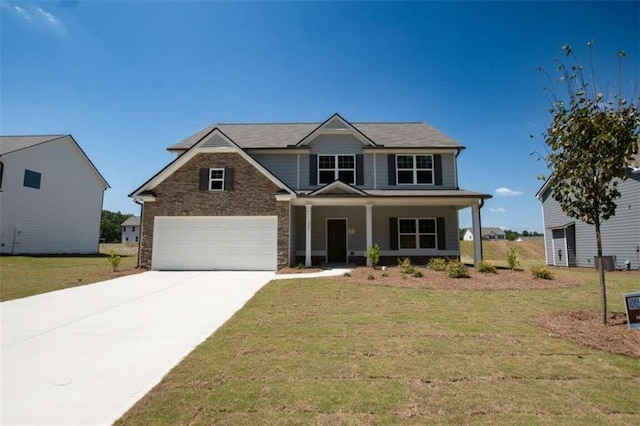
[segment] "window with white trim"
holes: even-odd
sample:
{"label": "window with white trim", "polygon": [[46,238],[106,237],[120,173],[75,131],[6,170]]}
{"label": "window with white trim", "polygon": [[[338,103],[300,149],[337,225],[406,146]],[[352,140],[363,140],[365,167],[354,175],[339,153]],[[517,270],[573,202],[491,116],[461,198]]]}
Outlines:
{"label": "window with white trim", "polygon": [[396,155],[396,162],[397,184],[434,184],[434,165],[433,155],[429,154],[424,155]]}
{"label": "window with white trim", "polygon": [[213,168],[209,170],[209,191],[224,191],[224,180],[225,168]]}
{"label": "window with white trim", "polygon": [[398,220],[398,245],[399,249],[437,249],[437,232],[436,219],[432,218],[404,218]]}
{"label": "window with white trim", "polygon": [[318,155],[318,184],[327,184],[337,180],[352,185],[356,183],[356,176],[355,155]]}

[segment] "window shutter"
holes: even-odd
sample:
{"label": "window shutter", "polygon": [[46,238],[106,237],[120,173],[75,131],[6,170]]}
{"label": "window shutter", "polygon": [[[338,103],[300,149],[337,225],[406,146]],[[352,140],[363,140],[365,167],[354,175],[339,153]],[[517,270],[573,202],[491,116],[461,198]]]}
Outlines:
{"label": "window shutter", "polygon": [[398,250],[398,218],[390,218],[389,223],[390,221],[390,250]]}
{"label": "window shutter", "polygon": [[309,185],[313,186],[317,185],[317,155],[312,153],[309,157],[310,161],[309,166]]}
{"label": "window shutter", "polygon": [[437,185],[442,186],[443,182],[442,181],[442,155],[440,154],[436,154],[432,157],[434,157],[434,177],[435,185]]}
{"label": "window shutter", "polygon": [[446,250],[445,220],[443,217],[439,217],[436,219],[437,223],[437,249],[440,250]]}
{"label": "window shutter", "polygon": [[356,185],[364,185],[364,156],[361,154],[357,154],[356,157]]}
{"label": "window shutter", "polygon": [[202,191],[208,191],[209,189],[209,169],[207,168],[200,168],[199,171],[199,190]]}
{"label": "window shutter", "polygon": [[388,180],[389,180],[388,184],[391,185],[396,185],[396,161],[395,154],[388,154]]}
{"label": "window shutter", "polygon": [[234,191],[234,169],[232,168],[225,168],[224,183],[224,190],[227,191]]}

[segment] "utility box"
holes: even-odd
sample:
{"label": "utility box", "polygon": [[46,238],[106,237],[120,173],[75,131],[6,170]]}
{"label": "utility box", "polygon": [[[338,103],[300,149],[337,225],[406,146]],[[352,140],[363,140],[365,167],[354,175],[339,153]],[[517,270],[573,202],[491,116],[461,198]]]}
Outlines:
{"label": "utility box", "polygon": [[[614,256],[602,256],[602,261],[603,267],[605,271],[613,271],[617,268],[616,267],[614,259]],[[594,256],[594,263],[596,270],[599,270],[598,260],[598,256]]]}

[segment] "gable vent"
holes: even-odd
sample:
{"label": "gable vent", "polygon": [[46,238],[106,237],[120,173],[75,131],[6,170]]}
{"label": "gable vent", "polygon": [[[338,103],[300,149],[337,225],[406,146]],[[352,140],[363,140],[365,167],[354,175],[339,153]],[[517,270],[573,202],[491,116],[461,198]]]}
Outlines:
{"label": "gable vent", "polygon": [[336,130],[345,130],[349,129],[348,125],[345,123],[340,119],[336,117],[335,117],[323,126],[325,129]]}
{"label": "gable vent", "polygon": [[214,148],[221,147],[227,147],[232,146],[221,136],[222,135],[214,134],[207,140],[203,142],[202,147]]}

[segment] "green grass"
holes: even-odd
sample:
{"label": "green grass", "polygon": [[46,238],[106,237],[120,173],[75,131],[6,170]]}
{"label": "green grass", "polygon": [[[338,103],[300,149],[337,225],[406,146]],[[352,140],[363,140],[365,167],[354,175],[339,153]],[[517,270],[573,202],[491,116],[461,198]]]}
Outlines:
{"label": "green grass", "polygon": [[[531,266],[540,266],[545,264],[544,240],[541,238],[533,240],[529,240],[520,242],[512,241],[483,241],[482,243],[484,260],[496,266],[504,267],[508,267],[507,258],[508,250],[513,247],[516,252],[517,258],[520,262],[520,268],[528,270]],[[460,241],[460,248],[461,260],[466,263],[473,263],[473,241]]]}
{"label": "green grass", "polygon": [[[640,362],[635,358],[605,353],[552,337],[535,326],[534,319],[538,313],[563,309],[596,309],[598,305],[597,276],[590,270],[557,271],[575,274],[586,281],[584,286],[551,290],[490,291],[424,290],[346,284],[323,279],[273,281],[258,292],[243,309],[174,368],[149,394],[136,404],[117,424],[385,424],[640,424],[640,407],[633,393],[640,385]],[[639,274],[608,273],[610,310],[622,311],[621,293],[637,289]]]}
{"label": "green grass", "polygon": [[52,291],[101,281],[136,272],[137,256],[123,257],[117,273],[113,273],[106,255],[88,256],[0,256],[0,277],[2,283],[0,287],[0,301],[15,299]]}

